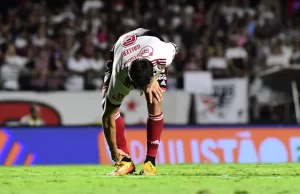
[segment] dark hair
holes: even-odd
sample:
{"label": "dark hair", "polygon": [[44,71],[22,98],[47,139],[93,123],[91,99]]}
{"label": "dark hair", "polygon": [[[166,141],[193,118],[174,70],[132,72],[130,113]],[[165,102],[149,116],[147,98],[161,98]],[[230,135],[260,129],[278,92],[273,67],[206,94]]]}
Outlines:
{"label": "dark hair", "polygon": [[130,77],[134,83],[135,84],[140,88],[142,88],[149,84],[153,76],[153,65],[149,60],[145,59],[137,59],[132,62],[129,72]]}
{"label": "dark hair", "polygon": [[30,107],[30,113],[33,113],[35,111],[35,107],[37,107],[39,105],[35,103],[32,103]]}

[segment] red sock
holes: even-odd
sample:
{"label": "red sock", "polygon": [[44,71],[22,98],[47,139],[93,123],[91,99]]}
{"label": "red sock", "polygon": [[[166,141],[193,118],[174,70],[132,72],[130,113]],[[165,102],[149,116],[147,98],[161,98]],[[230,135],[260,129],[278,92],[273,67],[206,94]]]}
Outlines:
{"label": "red sock", "polygon": [[120,113],[117,113],[115,118],[116,126],[116,137],[117,145],[118,149],[120,149],[126,153],[129,154],[128,148],[127,146],[127,142],[125,136],[125,126],[122,116],[121,117]]}
{"label": "red sock", "polygon": [[147,156],[156,157],[162,131],[163,127],[163,113],[162,113],[158,115],[148,115],[147,126]]}

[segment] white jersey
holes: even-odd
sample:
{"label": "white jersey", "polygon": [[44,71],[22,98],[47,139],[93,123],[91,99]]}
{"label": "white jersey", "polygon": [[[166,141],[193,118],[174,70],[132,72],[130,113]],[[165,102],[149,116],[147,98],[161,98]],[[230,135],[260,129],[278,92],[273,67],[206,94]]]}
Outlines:
{"label": "white jersey", "polygon": [[[134,89],[134,86],[130,80],[128,74],[128,70],[131,64],[135,59],[140,58],[145,58],[152,62],[154,70],[154,75],[160,72],[163,72],[167,66],[171,64],[174,57],[177,51],[176,45],[172,43],[167,43],[159,39],[158,37],[149,35],[143,35],[150,30],[140,28],[133,31],[127,33],[121,36],[115,44],[113,50],[112,72],[110,77],[106,79],[110,79],[106,96],[111,103],[115,105],[120,105],[125,96],[129,94],[130,91]],[[108,82],[105,79],[103,83]]]}

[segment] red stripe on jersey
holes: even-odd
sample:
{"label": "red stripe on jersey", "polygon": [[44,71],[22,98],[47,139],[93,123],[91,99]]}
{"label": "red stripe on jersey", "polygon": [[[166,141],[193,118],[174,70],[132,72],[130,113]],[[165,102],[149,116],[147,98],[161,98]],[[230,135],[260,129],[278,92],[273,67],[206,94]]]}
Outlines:
{"label": "red stripe on jersey", "polygon": [[161,59],[157,59],[150,61],[153,63],[157,62],[166,63],[166,59],[165,59],[159,58]]}
{"label": "red stripe on jersey", "polygon": [[166,64],[166,61],[155,61],[151,62],[154,64],[157,63],[161,63]]}
{"label": "red stripe on jersey", "polygon": [[165,66],[167,64],[165,63],[161,63],[157,62],[152,64],[154,65],[152,66],[158,65]]}
{"label": "red stripe on jersey", "polygon": [[151,61],[160,60],[167,60],[164,58],[158,58]]}
{"label": "red stripe on jersey", "polygon": [[160,65],[166,65],[166,59],[156,59],[151,61],[153,65],[159,64]]}

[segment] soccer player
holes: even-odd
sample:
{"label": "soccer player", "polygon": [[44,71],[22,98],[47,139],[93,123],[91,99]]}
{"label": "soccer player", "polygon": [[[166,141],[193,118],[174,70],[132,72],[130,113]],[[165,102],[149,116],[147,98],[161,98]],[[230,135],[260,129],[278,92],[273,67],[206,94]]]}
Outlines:
{"label": "soccer player", "polygon": [[131,90],[138,89],[145,94],[148,112],[147,127],[147,153],[143,167],[139,174],[144,175],[156,175],[155,160],[163,127],[163,116],[162,107],[163,93],[166,89],[167,83],[167,66],[170,65],[177,51],[177,45],[165,42],[160,35],[150,30],[140,28],[123,35],[118,39],[110,53],[110,59],[107,63],[107,67],[102,92],[103,99],[102,104],[104,111],[102,118],[102,124],[107,143],[111,153],[111,157],[115,162],[115,169],[107,175],[113,175],[113,176],[130,174],[135,172],[135,166],[130,157],[124,132],[125,128],[124,122],[119,112],[119,108],[124,98]]}

